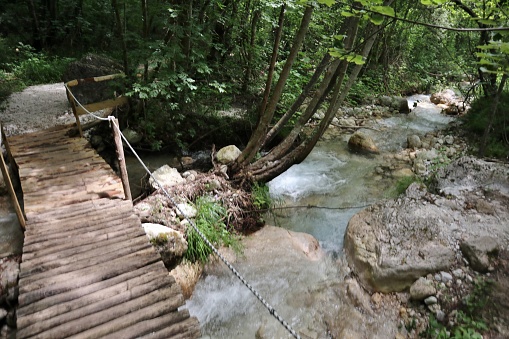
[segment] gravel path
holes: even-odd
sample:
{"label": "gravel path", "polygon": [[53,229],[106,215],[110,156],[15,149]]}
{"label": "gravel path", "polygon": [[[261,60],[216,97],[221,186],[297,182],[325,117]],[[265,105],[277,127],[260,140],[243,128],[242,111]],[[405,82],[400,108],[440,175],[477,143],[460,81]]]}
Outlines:
{"label": "gravel path", "polygon": [[63,83],[50,84],[33,86],[27,88],[21,92],[13,93],[0,109],[0,119],[7,135],[22,134],[59,125],[73,123],[75,120],[66,97],[65,88]]}

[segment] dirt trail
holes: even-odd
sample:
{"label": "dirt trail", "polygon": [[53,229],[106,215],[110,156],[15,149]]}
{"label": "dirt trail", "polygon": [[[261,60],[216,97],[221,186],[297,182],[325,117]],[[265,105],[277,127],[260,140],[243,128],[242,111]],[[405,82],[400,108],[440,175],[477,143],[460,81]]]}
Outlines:
{"label": "dirt trail", "polygon": [[3,125],[7,135],[20,134],[28,133],[33,131],[52,127],[56,125],[68,124],[74,122],[74,118],[65,94],[65,87],[62,83],[51,84],[32,86],[25,89],[21,92],[13,93],[0,108],[0,121]]}

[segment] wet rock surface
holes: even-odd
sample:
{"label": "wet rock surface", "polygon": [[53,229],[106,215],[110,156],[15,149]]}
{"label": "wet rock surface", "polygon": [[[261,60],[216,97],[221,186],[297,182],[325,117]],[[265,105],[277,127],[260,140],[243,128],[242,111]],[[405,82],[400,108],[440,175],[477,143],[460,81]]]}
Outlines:
{"label": "wet rock surface", "polygon": [[[504,189],[508,184],[507,167],[503,165],[487,163],[468,157],[462,157],[439,172],[437,181],[433,184],[437,192],[443,192],[443,195],[431,193],[423,184],[414,183],[407,189],[406,194],[398,199],[379,203],[357,214],[350,220],[345,237],[345,249],[349,263],[364,285],[371,290],[387,292],[404,290],[420,277],[432,273],[449,269],[453,264],[463,260],[463,253],[468,252],[468,260],[473,262],[472,268],[487,271],[489,265],[488,254],[498,252],[498,245],[492,237],[502,240],[504,249],[509,245],[509,212],[506,207],[507,196]],[[486,185],[481,181],[475,182],[472,177],[493,177],[495,173],[501,173],[495,186],[502,188],[495,194],[506,197],[501,200],[490,202],[494,213],[483,213],[474,208],[471,201],[485,196]],[[479,165],[477,174],[470,172],[469,176],[453,169],[468,166],[473,162]],[[462,243],[463,252],[459,250]],[[457,195],[451,196],[451,191]]]}

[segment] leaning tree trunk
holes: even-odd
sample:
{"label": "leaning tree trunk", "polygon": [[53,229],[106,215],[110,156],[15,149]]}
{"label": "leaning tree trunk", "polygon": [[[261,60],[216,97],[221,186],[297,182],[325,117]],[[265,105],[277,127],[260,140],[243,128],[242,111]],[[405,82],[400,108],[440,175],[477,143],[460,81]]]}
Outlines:
{"label": "leaning tree trunk", "polygon": [[[314,147],[329,125],[334,117],[341,103],[340,98],[343,83],[348,67],[348,60],[338,60],[334,61],[319,88],[311,103],[290,134],[283,142],[278,145],[267,155],[255,162],[246,166],[239,172],[234,175],[234,179],[244,180],[246,179],[254,181],[268,181],[285,171],[291,166],[304,160]],[[325,116],[320,123],[313,131],[310,136],[304,139],[295,147],[291,149],[291,145],[307,120],[311,117],[312,113],[325,98],[331,90],[332,95]],[[355,41],[359,24],[359,18],[355,17],[348,17],[342,27],[340,34],[346,35],[344,43],[344,47],[347,53],[351,50]]]}
{"label": "leaning tree trunk", "polygon": [[246,147],[233,166],[233,172],[237,172],[248,164],[253,160],[263,144],[270,124],[273,118],[278,103],[280,99],[285,85],[290,73],[292,66],[303,43],[310,23],[313,11],[313,6],[308,6],[305,10],[299,29],[294,39],[293,44],[288,57],[279,76],[279,78],[269,101],[267,101],[270,85],[268,81],[264,99],[260,111],[260,118],[256,128],[251,137]]}

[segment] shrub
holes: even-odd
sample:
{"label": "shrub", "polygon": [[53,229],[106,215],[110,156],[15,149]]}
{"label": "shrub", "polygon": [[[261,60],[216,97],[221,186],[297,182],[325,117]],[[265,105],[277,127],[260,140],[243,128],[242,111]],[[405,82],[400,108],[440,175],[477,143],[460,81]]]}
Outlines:
{"label": "shrub", "polygon": [[[195,223],[197,227],[212,244],[217,247],[222,246],[232,247],[236,253],[241,252],[241,246],[239,241],[239,237],[229,231],[225,223],[227,216],[227,211],[225,207],[211,197],[206,196],[197,198],[196,202],[197,214]],[[189,226],[187,232],[188,249],[185,255],[186,259],[192,262],[200,261],[201,262],[208,262],[212,250],[202,239],[192,226]]]}
{"label": "shrub", "polygon": [[[485,150],[485,155],[489,157],[502,158],[509,158],[509,116],[505,113],[509,111],[509,93],[505,92],[500,97],[498,112],[494,117]],[[489,125],[493,110],[492,101],[482,97],[480,97],[473,102],[470,111],[462,118],[465,128],[472,138],[471,138],[477,146],[480,146],[486,129]]]}

